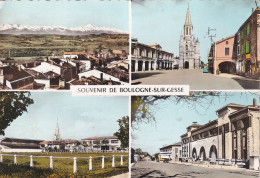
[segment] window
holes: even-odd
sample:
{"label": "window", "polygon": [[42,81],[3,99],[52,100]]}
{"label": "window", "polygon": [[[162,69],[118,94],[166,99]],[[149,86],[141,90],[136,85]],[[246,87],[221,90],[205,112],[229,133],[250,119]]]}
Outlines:
{"label": "window", "polygon": [[241,52],[241,53],[243,56],[245,52],[244,51],[244,45],[242,45]]}
{"label": "window", "polygon": [[237,48],[237,55],[240,55],[240,45],[238,45]]}
{"label": "window", "polygon": [[247,26],[247,36],[251,35],[250,34],[250,22]]}
{"label": "window", "polygon": [[229,47],[226,47],[225,50],[225,56],[228,56],[229,54]]}
{"label": "window", "polygon": [[243,41],[244,37],[244,30],[242,30],[241,34],[241,38]]}
{"label": "window", "polygon": [[246,54],[250,53],[250,41],[247,41],[246,44]]}
{"label": "window", "polygon": [[228,41],[226,41],[226,44],[228,44]]}
{"label": "window", "polygon": [[237,38],[237,42],[241,41],[240,40],[240,33],[238,33]]}

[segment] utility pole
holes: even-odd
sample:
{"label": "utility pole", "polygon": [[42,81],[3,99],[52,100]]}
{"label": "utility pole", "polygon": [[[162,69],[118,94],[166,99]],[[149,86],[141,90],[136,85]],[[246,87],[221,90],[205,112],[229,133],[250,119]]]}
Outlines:
{"label": "utility pole", "polygon": [[214,74],[216,75],[217,74],[216,69],[216,33],[213,35],[210,34],[211,31],[216,31],[216,29],[212,29],[209,27],[208,26],[208,30],[207,34],[208,36],[211,40],[211,44],[212,44],[213,38],[214,36]]}

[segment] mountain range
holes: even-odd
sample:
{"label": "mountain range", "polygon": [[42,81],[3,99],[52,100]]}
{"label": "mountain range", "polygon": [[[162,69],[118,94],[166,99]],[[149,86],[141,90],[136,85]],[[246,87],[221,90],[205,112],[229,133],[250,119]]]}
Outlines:
{"label": "mountain range", "polygon": [[86,26],[70,28],[65,27],[49,26],[32,26],[13,24],[2,24],[4,25],[0,25],[0,34],[11,34],[15,35],[26,34],[47,34],[66,35],[80,35],[99,34],[103,33],[110,34],[128,34],[128,32],[119,29],[113,28],[95,26],[91,24],[86,25]]}

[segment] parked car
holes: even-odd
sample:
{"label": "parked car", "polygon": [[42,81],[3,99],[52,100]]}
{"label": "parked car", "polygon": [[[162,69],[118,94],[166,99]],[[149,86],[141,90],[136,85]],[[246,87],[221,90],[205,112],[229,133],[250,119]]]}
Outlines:
{"label": "parked car", "polygon": [[203,68],[203,73],[208,73],[208,68]]}

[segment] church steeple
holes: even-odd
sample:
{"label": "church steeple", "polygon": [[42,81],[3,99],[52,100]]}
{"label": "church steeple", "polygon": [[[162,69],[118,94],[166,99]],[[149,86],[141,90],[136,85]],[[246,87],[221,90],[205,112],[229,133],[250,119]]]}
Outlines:
{"label": "church steeple", "polygon": [[188,4],[188,9],[187,10],[185,22],[184,27],[184,36],[191,36],[192,35],[192,31],[193,27],[192,25],[190,13],[189,6]]}
{"label": "church steeple", "polygon": [[52,140],[57,141],[62,140],[61,137],[59,129],[58,120],[57,118],[56,130],[55,131],[54,139]]}

